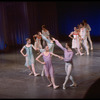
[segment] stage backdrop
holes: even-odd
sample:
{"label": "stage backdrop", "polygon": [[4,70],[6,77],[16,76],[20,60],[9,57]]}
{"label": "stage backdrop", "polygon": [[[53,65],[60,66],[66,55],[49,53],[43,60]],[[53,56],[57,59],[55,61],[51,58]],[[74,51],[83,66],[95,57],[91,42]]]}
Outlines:
{"label": "stage backdrop", "polygon": [[75,1],[67,1],[65,2],[61,1],[57,1],[55,2],[0,2],[0,50],[9,50],[14,47],[15,48],[17,48],[25,44],[25,40],[28,36],[29,37],[32,39],[32,43],[34,43],[32,36],[38,32],[39,31],[41,31],[41,25],[45,24],[53,37],[57,38],[61,41],[66,41],[71,40],[68,36],[75,26],[81,22],[82,22],[83,18],[84,20],[85,18],[90,25],[92,30],[91,31],[91,35],[93,42],[97,41],[98,40],[100,41],[99,36],[100,38],[100,2],[98,1],[92,2],[94,1],[83,2]]}

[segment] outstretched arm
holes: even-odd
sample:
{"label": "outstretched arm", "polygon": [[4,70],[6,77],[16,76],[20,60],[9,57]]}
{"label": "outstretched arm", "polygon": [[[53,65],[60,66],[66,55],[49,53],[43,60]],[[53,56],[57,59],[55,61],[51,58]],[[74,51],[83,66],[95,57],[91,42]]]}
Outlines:
{"label": "outstretched arm", "polygon": [[41,37],[42,35],[42,39],[43,39],[48,43],[50,43],[50,39],[49,41],[44,35],[40,33]]}
{"label": "outstretched arm", "polygon": [[65,49],[61,44],[59,41],[54,38],[52,38],[54,42],[55,40],[56,45],[62,49],[63,51]]}
{"label": "outstretched arm", "polygon": [[65,59],[63,57],[58,55],[51,52],[50,54],[54,56],[59,58],[60,59]]}
{"label": "outstretched arm", "polygon": [[38,59],[42,56],[42,52],[36,59],[36,61],[37,61],[42,64],[45,64],[45,62],[42,62]]}

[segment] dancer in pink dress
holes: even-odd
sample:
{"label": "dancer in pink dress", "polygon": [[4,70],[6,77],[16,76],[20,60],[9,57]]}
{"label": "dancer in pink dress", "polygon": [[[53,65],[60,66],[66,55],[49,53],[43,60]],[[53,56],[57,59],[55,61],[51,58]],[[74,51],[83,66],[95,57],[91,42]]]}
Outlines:
{"label": "dancer in pink dress", "polygon": [[[52,65],[51,56],[52,55],[61,59],[62,59],[64,58],[53,53],[49,52],[49,48],[47,45],[45,48],[45,51],[39,55],[36,59],[37,61],[44,65],[45,74],[48,79],[50,83],[48,86],[49,87],[53,85],[54,90],[55,89],[59,87],[59,86],[55,84],[54,75],[54,70]],[[39,59],[42,55],[43,57],[44,62],[41,62]]]}

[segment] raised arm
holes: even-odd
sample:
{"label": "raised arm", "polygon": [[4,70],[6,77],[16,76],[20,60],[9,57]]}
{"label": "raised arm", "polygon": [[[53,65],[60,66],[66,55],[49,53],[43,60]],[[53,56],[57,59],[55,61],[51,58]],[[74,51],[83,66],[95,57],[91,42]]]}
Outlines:
{"label": "raised arm", "polygon": [[45,64],[45,62],[42,62],[38,59],[42,56],[42,52],[36,59],[36,61],[37,61],[42,64]]}
{"label": "raised arm", "polygon": [[62,49],[63,51],[65,49],[61,44],[59,41],[54,38],[52,38],[54,42],[55,40],[56,45]]}
{"label": "raised arm", "polygon": [[50,39],[49,41],[43,34],[41,34],[42,38],[43,39],[48,43],[50,43]]}

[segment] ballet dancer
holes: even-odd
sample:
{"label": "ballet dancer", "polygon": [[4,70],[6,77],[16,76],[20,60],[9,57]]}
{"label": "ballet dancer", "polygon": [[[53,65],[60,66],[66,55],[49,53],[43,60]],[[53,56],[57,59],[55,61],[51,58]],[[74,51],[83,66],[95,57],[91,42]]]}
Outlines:
{"label": "ballet dancer", "polygon": [[90,43],[91,49],[92,50],[93,50],[93,46],[90,34],[91,28],[89,24],[88,24],[86,20],[83,20],[83,22],[87,30],[87,37]]}
{"label": "ballet dancer", "polygon": [[[35,48],[31,43],[31,39],[30,38],[26,38],[26,43],[27,41],[26,45],[24,45],[20,51],[20,52],[26,59],[25,66],[28,67],[31,72],[31,73],[28,74],[30,75],[34,74],[34,76],[38,76],[39,74],[40,73],[36,73],[34,65],[34,57],[32,52],[32,48],[35,50],[39,50]],[[26,50],[26,54],[23,53],[24,48]]]}
{"label": "ballet dancer", "polygon": [[55,40],[56,45],[61,48],[64,52],[64,56],[65,68],[66,75],[65,80],[63,84],[63,89],[66,89],[65,86],[68,81],[69,78],[72,82],[73,83],[69,86],[72,87],[76,87],[77,85],[73,78],[71,74],[72,70],[72,64],[73,52],[69,46],[67,42],[64,49],[64,47],[63,47],[59,41],[54,38],[52,38],[54,42]]}
{"label": "ballet dancer", "polygon": [[[69,37],[72,39],[72,48],[76,50],[77,54],[76,52],[76,55],[81,54],[79,55],[83,55],[83,53],[81,53],[80,48],[80,36],[78,30],[77,31],[76,27],[74,27],[74,31],[70,33]],[[73,36],[73,37],[72,38],[72,36]]]}
{"label": "ballet dancer", "polygon": [[[43,40],[46,41],[49,48],[49,52],[52,52],[53,54],[54,48],[54,44],[53,40],[49,39],[47,39],[40,31],[39,33],[42,37]],[[43,67],[41,74],[41,76],[44,76],[44,69]],[[41,53],[45,51],[45,49],[40,49],[40,51]]]}
{"label": "ballet dancer", "polygon": [[[54,90],[55,89],[59,87],[59,86],[55,84],[54,74],[54,70],[52,65],[51,56],[51,55],[57,57],[61,59],[62,59],[64,58],[53,53],[49,52],[49,48],[47,45],[45,48],[45,51],[40,54],[36,59],[36,61],[37,61],[42,64],[44,65],[45,73],[46,76],[50,83],[48,86],[49,87],[51,87],[53,85]],[[41,62],[39,59],[42,55],[43,57],[44,62]]]}
{"label": "ballet dancer", "polygon": [[[48,30],[47,30],[45,25],[42,25],[42,34],[48,39],[50,39],[50,34]],[[46,42],[43,38],[43,46],[45,47],[46,46]]]}
{"label": "ballet dancer", "polygon": [[[42,36],[41,38],[41,34],[40,36],[38,31],[38,34],[33,35],[33,38],[35,42],[34,45],[35,49],[36,48],[42,49],[41,40]],[[36,38],[36,39],[35,40],[35,38]]]}
{"label": "ballet dancer", "polygon": [[87,55],[89,55],[89,48],[87,38],[87,34],[86,29],[84,23],[79,24],[81,25],[80,31],[79,35],[80,33],[81,39],[81,43],[85,48]]}

